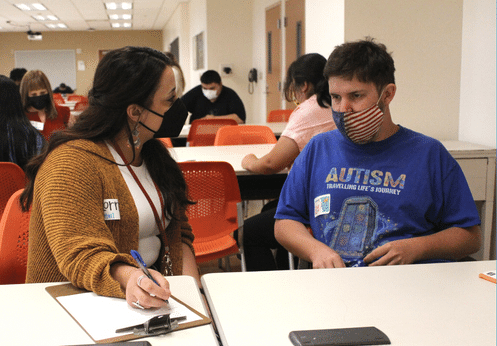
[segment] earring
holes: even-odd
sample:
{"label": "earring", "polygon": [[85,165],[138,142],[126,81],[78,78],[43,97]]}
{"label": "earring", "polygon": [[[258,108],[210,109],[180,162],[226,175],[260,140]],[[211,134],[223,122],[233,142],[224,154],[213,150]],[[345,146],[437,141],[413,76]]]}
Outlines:
{"label": "earring", "polygon": [[138,125],[134,128],[134,129],[131,134],[135,138],[133,142],[134,147],[137,149],[140,147],[141,143],[139,136]]}

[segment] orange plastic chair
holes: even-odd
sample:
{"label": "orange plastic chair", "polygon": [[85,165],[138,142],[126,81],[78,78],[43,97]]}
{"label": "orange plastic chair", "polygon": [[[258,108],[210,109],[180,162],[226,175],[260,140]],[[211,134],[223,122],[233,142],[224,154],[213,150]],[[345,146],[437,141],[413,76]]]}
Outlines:
{"label": "orange plastic chair", "polygon": [[88,101],[78,101],[74,106],[74,111],[83,111],[87,109],[88,107]]}
{"label": "orange plastic chair", "polygon": [[70,108],[65,106],[56,105],[57,117],[61,117],[62,118],[65,125],[67,126],[68,122],[69,124],[70,116]]}
{"label": "orange plastic chair", "polygon": [[14,193],[20,189],[23,189],[25,185],[25,174],[23,170],[17,165],[13,163],[9,162],[0,162],[0,219],[2,215],[9,199]]}
{"label": "orange plastic chair", "polygon": [[170,138],[159,138],[160,141],[168,148],[173,148],[173,146],[172,142]]}
{"label": "orange plastic chair", "polygon": [[71,94],[67,96],[67,100],[70,101],[74,101],[78,102],[83,101],[88,102],[88,98],[86,96],[82,95]]}
{"label": "orange plastic chair", "polygon": [[268,126],[260,125],[242,125],[244,126],[228,127],[224,127],[219,129],[216,135],[214,144],[215,146],[226,145],[262,144],[275,144],[277,140],[272,130]]}
{"label": "orange plastic chair", "polygon": [[19,197],[23,190],[22,189],[15,192],[10,198],[5,209],[5,211],[0,221],[0,284],[16,284],[25,283],[27,262],[29,230],[30,212],[22,212],[19,201]]}
{"label": "orange plastic chair", "polygon": [[242,232],[243,219],[241,207],[241,198],[236,174],[232,166],[226,162],[198,161],[200,162],[184,162],[178,163],[183,173],[188,189],[189,198],[197,203],[188,207],[187,214],[195,236],[194,246],[197,264],[226,257],[226,269],[230,270],[228,256],[241,252],[242,258],[242,271],[245,271],[245,262],[243,252],[243,248],[239,248],[235,240],[231,235],[237,229]]}
{"label": "orange plastic chair", "polygon": [[60,105],[61,105],[65,103],[65,101],[62,96],[62,95],[58,93],[54,93],[53,96],[53,97],[55,104]]}
{"label": "orange plastic chair", "polygon": [[278,110],[274,110],[270,111],[267,118],[267,122],[288,122],[289,118],[293,111],[292,109],[280,109]]}
{"label": "orange plastic chair", "polygon": [[187,139],[187,146],[210,146],[214,145],[215,137],[218,129],[225,126],[239,125],[234,119],[197,119],[192,122]]}

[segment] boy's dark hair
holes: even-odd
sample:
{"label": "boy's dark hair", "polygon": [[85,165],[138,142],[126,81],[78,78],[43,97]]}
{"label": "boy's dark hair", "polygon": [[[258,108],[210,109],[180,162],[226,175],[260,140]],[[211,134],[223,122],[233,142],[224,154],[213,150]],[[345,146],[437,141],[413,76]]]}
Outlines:
{"label": "boy's dark hair", "polygon": [[209,70],[205,72],[204,72],[201,77],[200,80],[202,84],[209,84],[214,83],[221,84],[221,78],[218,72],[217,72],[213,70]]}
{"label": "boy's dark hair", "polygon": [[324,69],[324,74],[327,79],[331,77],[339,77],[351,80],[355,77],[360,81],[366,83],[373,82],[376,86],[378,91],[388,84],[392,83],[395,84],[394,72],[395,72],[394,62],[390,54],[386,51],[386,46],[380,43],[375,43],[373,38],[366,38],[366,39],[354,42],[348,42],[336,47],[329,57]]}
{"label": "boy's dark hair", "polygon": [[21,81],[24,75],[26,74],[27,70],[24,68],[14,68],[14,69],[10,71],[10,79],[12,79],[14,81]]}

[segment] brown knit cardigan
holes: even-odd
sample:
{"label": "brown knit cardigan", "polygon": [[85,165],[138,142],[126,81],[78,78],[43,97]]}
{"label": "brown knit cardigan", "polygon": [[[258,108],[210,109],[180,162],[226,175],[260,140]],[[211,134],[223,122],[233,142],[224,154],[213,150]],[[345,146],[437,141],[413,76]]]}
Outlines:
{"label": "brown knit cardigan", "polygon": [[[26,283],[68,281],[76,286],[105,296],[126,297],[119,284],[110,274],[110,264],[121,262],[136,266],[129,250],[138,248],[139,231],[137,210],[133,199],[117,165],[103,159],[96,154],[114,161],[113,157],[105,143],[95,143],[85,140],[75,140],[62,145],[49,154],[36,176],[30,224],[28,261]],[[166,230],[175,275],[182,274],[182,243],[188,244],[194,254],[192,244],[194,237],[184,210],[178,210]],[[103,199],[118,199],[121,220],[104,220],[103,207]]]}

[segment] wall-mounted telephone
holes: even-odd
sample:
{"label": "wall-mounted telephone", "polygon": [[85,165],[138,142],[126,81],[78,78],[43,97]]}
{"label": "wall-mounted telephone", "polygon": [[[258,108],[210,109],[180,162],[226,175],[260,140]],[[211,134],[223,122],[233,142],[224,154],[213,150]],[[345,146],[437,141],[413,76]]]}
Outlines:
{"label": "wall-mounted telephone", "polygon": [[249,71],[249,73],[248,78],[249,82],[253,82],[257,83],[257,69],[253,68]]}
{"label": "wall-mounted telephone", "polygon": [[248,88],[248,92],[251,94],[253,94],[254,90],[254,82],[257,83],[258,75],[257,69],[253,68],[249,71],[248,78],[249,83]]}

